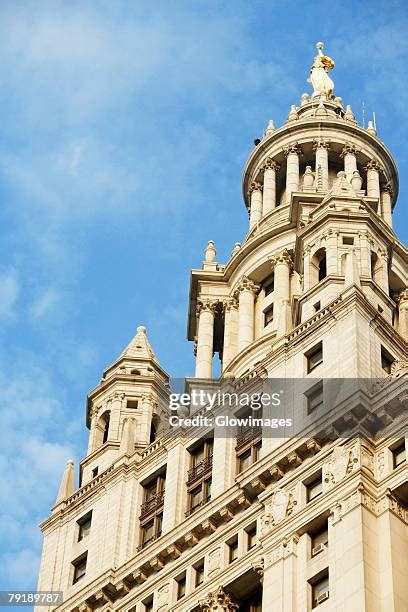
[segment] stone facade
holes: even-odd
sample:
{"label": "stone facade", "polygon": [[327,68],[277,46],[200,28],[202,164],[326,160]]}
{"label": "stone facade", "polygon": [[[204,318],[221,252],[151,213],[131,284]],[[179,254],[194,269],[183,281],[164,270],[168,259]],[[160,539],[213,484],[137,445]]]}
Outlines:
{"label": "stone facade", "polygon": [[[168,429],[169,401],[168,374],[160,367],[142,326],[120,357],[106,369],[98,386],[88,395],[87,424],[90,430],[88,452],[80,466],[80,488],[75,490],[73,461],[68,462],[51,516],[41,524],[44,542],[38,589],[64,591],[64,602],[59,609],[68,611],[195,612],[205,611],[304,612],[313,608],[339,611],[402,612],[408,610],[408,565],[407,360],[408,322],[407,253],[392,229],[392,211],[398,196],[398,176],[393,158],[370,124],[368,130],[358,125],[350,107],[344,108],[340,98],[315,91],[312,97],[304,94],[298,107],[292,106],[287,122],[278,130],[270,120],[265,135],[250,155],[243,173],[243,196],[249,215],[249,230],[242,245],[237,243],[227,264],[217,264],[214,242],[209,241],[201,269],[192,270],[187,338],[195,343],[197,380],[211,380],[215,353],[221,360],[221,380],[230,386],[264,378],[304,379],[304,427],[300,436],[249,441],[250,459],[241,470],[237,439],[219,437],[210,442],[180,436]],[[330,379],[369,379],[369,392],[356,391],[347,402],[323,395],[323,382]]]}

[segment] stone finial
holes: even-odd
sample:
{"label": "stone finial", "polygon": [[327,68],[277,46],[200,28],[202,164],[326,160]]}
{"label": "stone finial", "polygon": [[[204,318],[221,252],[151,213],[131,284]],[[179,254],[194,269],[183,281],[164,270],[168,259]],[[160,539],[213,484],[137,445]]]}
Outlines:
{"label": "stone finial", "polygon": [[66,464],[61,481],[59,489],[56,500],[56,504],[57,504],[65,500],[74,494],[75,490],[74,477],[74,461],[71,459],[69,459]]}
{"label": "stone finial", "polygon": [[213,241],[209,240],[206,248],[204,253],[205,255],[205,262],[209,263],[213,263],[215,262],[216,254],[216,249]]}
{"label": "stone finial", "polygon": [[148,358],[155,359],[155,355],[153,350],[147,338],[147,333],[146,327],[141,325],[137,327],[136,334],[134,337],[122,353],[120,357],[135,357]]}
{"label": "stone finial", "polygon": [[298,118],[298,113],[295,105],[291,105],[291,108],[287,120],[288,122],[297,120],[299,117]]}
{"label": "stone finial", "polygon": [[352,110],[351,105],[347,105],[346,110],[344,115],[344,119],[351,122],[356,123],[355,115],[354,114]]}
{"label": "stone finial", "polygon": [[341,97],[339,96],[335,97],[334,100],[335,104],[338,104],[336,105],[342,108],[343,106],[343,101]]}
{"label": "stone finial", "polygon": [[305,190],[309,190],[313,189],[314,183],[314,174],[312,170],[311,166],[306,166],[303,179],[303,189]]}
{"label": "stone finial", "polygon": [[356,191],[360,191],[362,186],[363,179],[360,175],[358,170],[354,170],[353,173],[351,180],[351,184],[352,188]]}
{"label": "stone finial", "polygon": [[309,102],[310,101],[310,97],[307,93],[303,93],[301,97],[301,106],[303,106]]}
{"label": "stone finial", "polygon": [[237,242],[234,245],[231,255],[233,257],[241,248],[241,243]]}
{"label": "stone finial", "polygon": [[368,132],[373,135],[376,136],[377,132],[374,126],[372,120],[368,121],[367,132]]}
{"label": "stone finial", "polygon": [[275,130],[274,121],[271,119],[270,119],[267,126],[265,130],[265,136],[267,137],[271,135]]}
{"label": "stone finial", "polygon": [[320,98],[319,104],[315,112],[315,116],[320,117],[327,116],[328,114],[326,107],[324,105],[323,100],[324,99]]}

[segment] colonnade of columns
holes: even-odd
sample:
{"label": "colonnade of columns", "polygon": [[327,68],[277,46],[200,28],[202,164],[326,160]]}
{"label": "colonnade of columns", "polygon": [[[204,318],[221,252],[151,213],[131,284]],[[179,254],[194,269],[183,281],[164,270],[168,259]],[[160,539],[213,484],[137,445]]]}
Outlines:
{"label": "colonnade of columns", "polygon": [[[257,225],[262,218],[269,213],[278,205],[277,198],[277,173],[280,167],[272,157],[268,157],[260,169],[263,174],[263,184],[254,180],[250,185],[248,193],[250,200],[250,229]],[[380,199],[380,213],[388,225],[392,227],[392,190],[389,182],[383,185],[380,184],[380,174],[382,170],[380,164],[375,160],[370,160],[365,167],[367,178],[367,196]],[[300,191],[300,157],[303,151],[297,142],[283,149],[286,160],[286,203],[290,204],[292,193]],[[322,138],[314,141],[313,149],[315,153],[315,186],[317,190],[325,192],[329,189],[329,153],[330,143]],[[357,160],[358,151],[354,143],[345,143],[340,156],[344,159],[344,169],[347,179],[358,192],[361,188],[362,180],[358,169]]]}
{"label": "colonnade of columns", "polygon": [[[255,340],[255,305],[256,297],[260,289],[260,285],[248,277],[244,275],[235,287],[231,296],[226,299],[200,298],[197,303],[196,367],[194,375],[198,378],[212,378],[212,363],[214,351],[214,324],[217,311],[224,314],[223,360],[223,368],[234,358],[237,353],[242,351]],[[278,337],[283,336],[290,331],[291,321],[290,290],[290,277],[293,267],[293,263],[290,253],[285,249],[279,254],[270,258],[271,268],[275,276],[275,293],[274,304],[277,323],[275,327]]]}
{"label": "colonnade of columns", "polygon": [[247,276],[243,276],[233,293],[232,297],[225,300],[199,299],[197,307],[196,370],[194,375],[198,378],[212,378],[212,363],[214,351],[214,321],[217,308],[223,309],[224,315],[223,363],[227,364],[239,352],[253,342],[255,335],[255,297],[261,287]]}

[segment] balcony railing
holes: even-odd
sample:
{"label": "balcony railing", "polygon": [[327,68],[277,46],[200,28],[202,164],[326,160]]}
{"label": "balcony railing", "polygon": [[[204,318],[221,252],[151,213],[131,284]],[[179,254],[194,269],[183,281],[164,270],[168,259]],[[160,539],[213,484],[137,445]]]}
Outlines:
{"label": "balcony railing", "polygon": [[213,458],[212,454],[201,461],[191,468],[188,472],[187,481],[187,485],[194,481],[198,478],[203,476],[212,470]]}
{"label": "balcony railing", "polygon": [[141,505],[141,512],[140,516],[141,518],[159,509],[163,505],[164,501],[164,497],[165,491],[163,490],[152,497]]}
{"label": "balcony railing", "polygon": [[262,437],[262,428],[258,427],[249,427],[245,428],[241,428],[237,436],[236,449],[238,450],[245,446],[256,439]]}

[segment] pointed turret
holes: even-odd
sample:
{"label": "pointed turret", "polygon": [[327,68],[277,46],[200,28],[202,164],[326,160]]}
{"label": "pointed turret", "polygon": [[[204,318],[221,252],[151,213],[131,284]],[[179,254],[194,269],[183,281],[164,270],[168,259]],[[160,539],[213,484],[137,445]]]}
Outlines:
{"label": "pointed turret", "polygon": [[56,500],[56,505],[65,500],[72,495],[75,491],[74,463],[73,459],[69,459],[66,464],[61,481],[59,489]]}
{"label": "pointed turret", "polygon": [[143,326],[138,326],[136,332],[136,334],[121,354],[120,358],[128,357],[131,358],[135,358],[152,359],[156,360],[155,354],[147,338],[146,332],[146,328]]}

